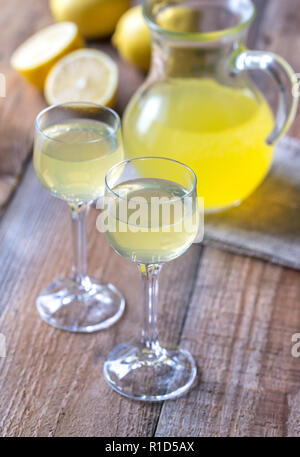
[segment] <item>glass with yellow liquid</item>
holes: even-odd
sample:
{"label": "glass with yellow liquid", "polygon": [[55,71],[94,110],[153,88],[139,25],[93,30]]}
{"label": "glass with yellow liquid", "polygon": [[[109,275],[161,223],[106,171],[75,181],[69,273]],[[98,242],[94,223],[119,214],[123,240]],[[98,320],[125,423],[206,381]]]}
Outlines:
{"label": "glass with yellow liquid", "polygon": [[[294,72],[282,58],[271,53],[247,50],[244,45],[249,26],[255,16],[255,8],[250,0],[238,0],[234,2],[215,0],[189,0],[181,1],[149,0],[145,3],[144,14],[152,33],[153,43],[152,67],[145,83],[133,97],[125,112],[123,125],[126,156],[131,157],[161,155],[181,161],[190,166],[198,176],[198,195],[204,197],[205,210],[210,211],[219,211],[238,204],[251,194],[263,180],[271,166],[275,144],[291,125],[297,108],[297,99],[292,96]],[[266,99],[249,77],[249,70],[263,70],[272,75],[279,86],[279,109],[275,119]]]}
{"label": "glass with yellow liquid", "polygon": [[[123,148],[119,141],[112,134],[112,128],[100,121],[87,120],[83,118],[55,124],[43,129],[44,137],[36,141],[34,153],[34,167],[38,178],[42,185],[55,196],[74,204],[74,203],[91,202],[103,195],[105,174],[108,169],[123,158]],[[100,145],[99,138],[103,139]]]}
{"label": "glass with yellow liquid", "polygon": [[120,119],[115,112],[105,107],[88,103],[67,103],[45,109],[37,116],[35,130],[34,155],[33,159],[35,172],[41,184],[55,196],[67,202],[71,211],[73,242],[73,260],[72,277],[56,281],[45,288],[37,299],[37,308],[42,318],[52,326],[74,332],[91,332],[106,328],[118,320],[123,312],[125,304],[124,298],[113,285],[88,276],[87,272],[86,235],[86,213],[90,203],[103,196],[105,174],[111,166],[123,159],[123,149],[120,128]]}
{"label": "glass with yellow liquid", "polygon": [[163,264],[176,258],[184,253],[198,237],[200,222],[196,185],[196,176],[190,168],[180,162],[159,157],[129,159],[114,166],[106,175],[105,211],[101,214],[105,220],[105,233],[110,243],[117,253],[137,264],[141,273],[143,284],[143,326],[141,340],[120,345],[111,352],[104,365],[104,376],[111,387],[119,393],[133,399],[147,401],[160,401],[177,397],[189,389],[196,377],[196,364],[188,351],[171,344],[161,343],[158,338],[157,321],[158,287],[159,273]]}
{"label": "glass with yellow liquid", "polygon": [[[181,255],[190,245],[194,240],[197,234],[197,215],[194,207],[183,215],[181,211],[181,199],[186,198],[186,189],[182,186],[166,179],[149,179],[137,178],[137,179],[124,182],[113,189],[115,193],[122,195],[126,199],[136,203],[133,209],[129,209],[128,213],[124,218],[116,216],[122,212],[123,199],[116,200],[116,214],[114,224],[114,230],[109,230],[105,233],[110,243],[119,254],[132,261],[143,264],[158,263],[170,261]],[[154,197],[160,201],[166,201],[161,208],[169,214],[169,221],[165,221],[157,215],[156,221],[151,213],[151,201]],[[136,219],[131,217],[137,204],[141,204],[139,218],[144,217],[145,221],[140,220],[140,230],[136,228]],[[179,207],[175,208],[177,201]],[[160,163],[158,159],[155,163]]]}

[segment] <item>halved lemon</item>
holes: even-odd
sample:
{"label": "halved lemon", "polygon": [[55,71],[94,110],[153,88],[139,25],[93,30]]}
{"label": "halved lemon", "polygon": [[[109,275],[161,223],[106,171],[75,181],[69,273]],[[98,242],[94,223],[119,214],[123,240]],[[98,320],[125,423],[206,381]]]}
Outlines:
{"label": "halved lemon", "polygon": [[41,30],[32,36],[16,49],[11,58],[11,65],[31,83],[40,89],[43,89],[46,78],[50,70],[57,61],[65,55],[79,48],[83,47],[84,43],[75,24],[71,22],[62,22],[57,24],[52,25]]}
{"label": "halved lemon", "polygon": [[82,101],[96,103],[112,107],[115,100],[118,84],[118,67],[111,57],[103,52],[95,49],[82,49],[73,52],[63,58],[53,67],[46,80],[45,87],[45,98],[49,104],[53,104]]}

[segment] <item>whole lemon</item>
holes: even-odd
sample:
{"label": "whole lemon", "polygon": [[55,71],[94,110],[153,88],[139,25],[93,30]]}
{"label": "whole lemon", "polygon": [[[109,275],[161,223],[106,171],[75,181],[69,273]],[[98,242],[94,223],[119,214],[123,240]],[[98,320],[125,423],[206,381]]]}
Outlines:
{"label": "whole lemon", "polygon": [[[150,65],[151,55],[151,34],[148,26],[143,16],[142,10],[142,6],[136,6],[125,12],[118,22],[115,32],[112,38],[113,43],[117,48],[121,56],[128,62],[133,64],[143,70],[148,70]],[[197,26],[199,18],[196,11],[183,7],[170,7],[157,15],[156,22],[162,29],[180,32],[193,32],[197,31]]]}
{"label": "whole lemon", "polygon": [[130,7],[130,0],[50,0],[50,8],[53,16],[56,21],[70,21],[76,23],[81,34],[87,38],[94,38],[103,37],[109,35],[113,32],[118,21],[121,16]]}
{"label": "whole lemon", "polygon": [[199,11],[194,10],[186,7],[169,7],[166,9],[164,9],[157,15],[156,22],[159,26],[166,30],[169,30],[177,32],[190,33],[197,32],[200,15]]}
{"label": "whole lemon", "polygon": [[123,59],[143,70],[148,70],[150,64],[151,54],[151,36],[150,31],[143,17],[141,6],[136,6],[125,12],[119,21],[112,39],[113,43],[117,48]]}

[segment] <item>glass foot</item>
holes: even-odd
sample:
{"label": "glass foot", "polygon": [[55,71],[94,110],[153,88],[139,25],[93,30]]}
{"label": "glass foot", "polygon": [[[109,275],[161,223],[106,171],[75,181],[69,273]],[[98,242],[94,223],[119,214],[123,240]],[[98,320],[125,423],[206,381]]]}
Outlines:
{"label": "glass foot", "polygon": [[117,392],[132,399],[147,401],[161,401],[174,398],[181,395],[189,389],[195,379],[197,371],[196,365],[192,356],[188,351],[180,348],[169,345],[162,345],[153,351],[147,350],[144,345],[138,342],[134,342],[117,346],[109,355],[104,365],[104,376],[109,385]]}
{"label": "glass foot", "polygon": [[45,288],[38,298],[36,303],[40,316],[49,324],[60,329],[75,332],[82,332],[89,333],[104,329],[115,323],[121,316],[125,307],[125,302],[124,298],[116,288],[112,284],[103,282],[93,278],[86,277],[80,284],[71,279],[65,279],[56,281]]}

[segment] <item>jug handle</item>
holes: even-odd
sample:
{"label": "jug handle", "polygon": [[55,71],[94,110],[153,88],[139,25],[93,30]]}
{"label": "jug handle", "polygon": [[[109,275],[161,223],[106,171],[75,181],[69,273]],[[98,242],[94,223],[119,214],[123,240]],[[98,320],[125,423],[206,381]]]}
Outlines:
{"label": "jug handle", "polygon": [[234,75],[246,70],[263,70],[273,77],[278,86],[279,92],[279,100],[275,126],[273,130],[266,141],[268,145],[272,145],[278,141],[288,130],[294,121],[297,110],[298,102],[298,95],[294,93],[297,82],[297,77],[292,68],[284,59],[276,54],[262,51],[242,50],[238,49],[232,56],[231,63],[231,70]]}

